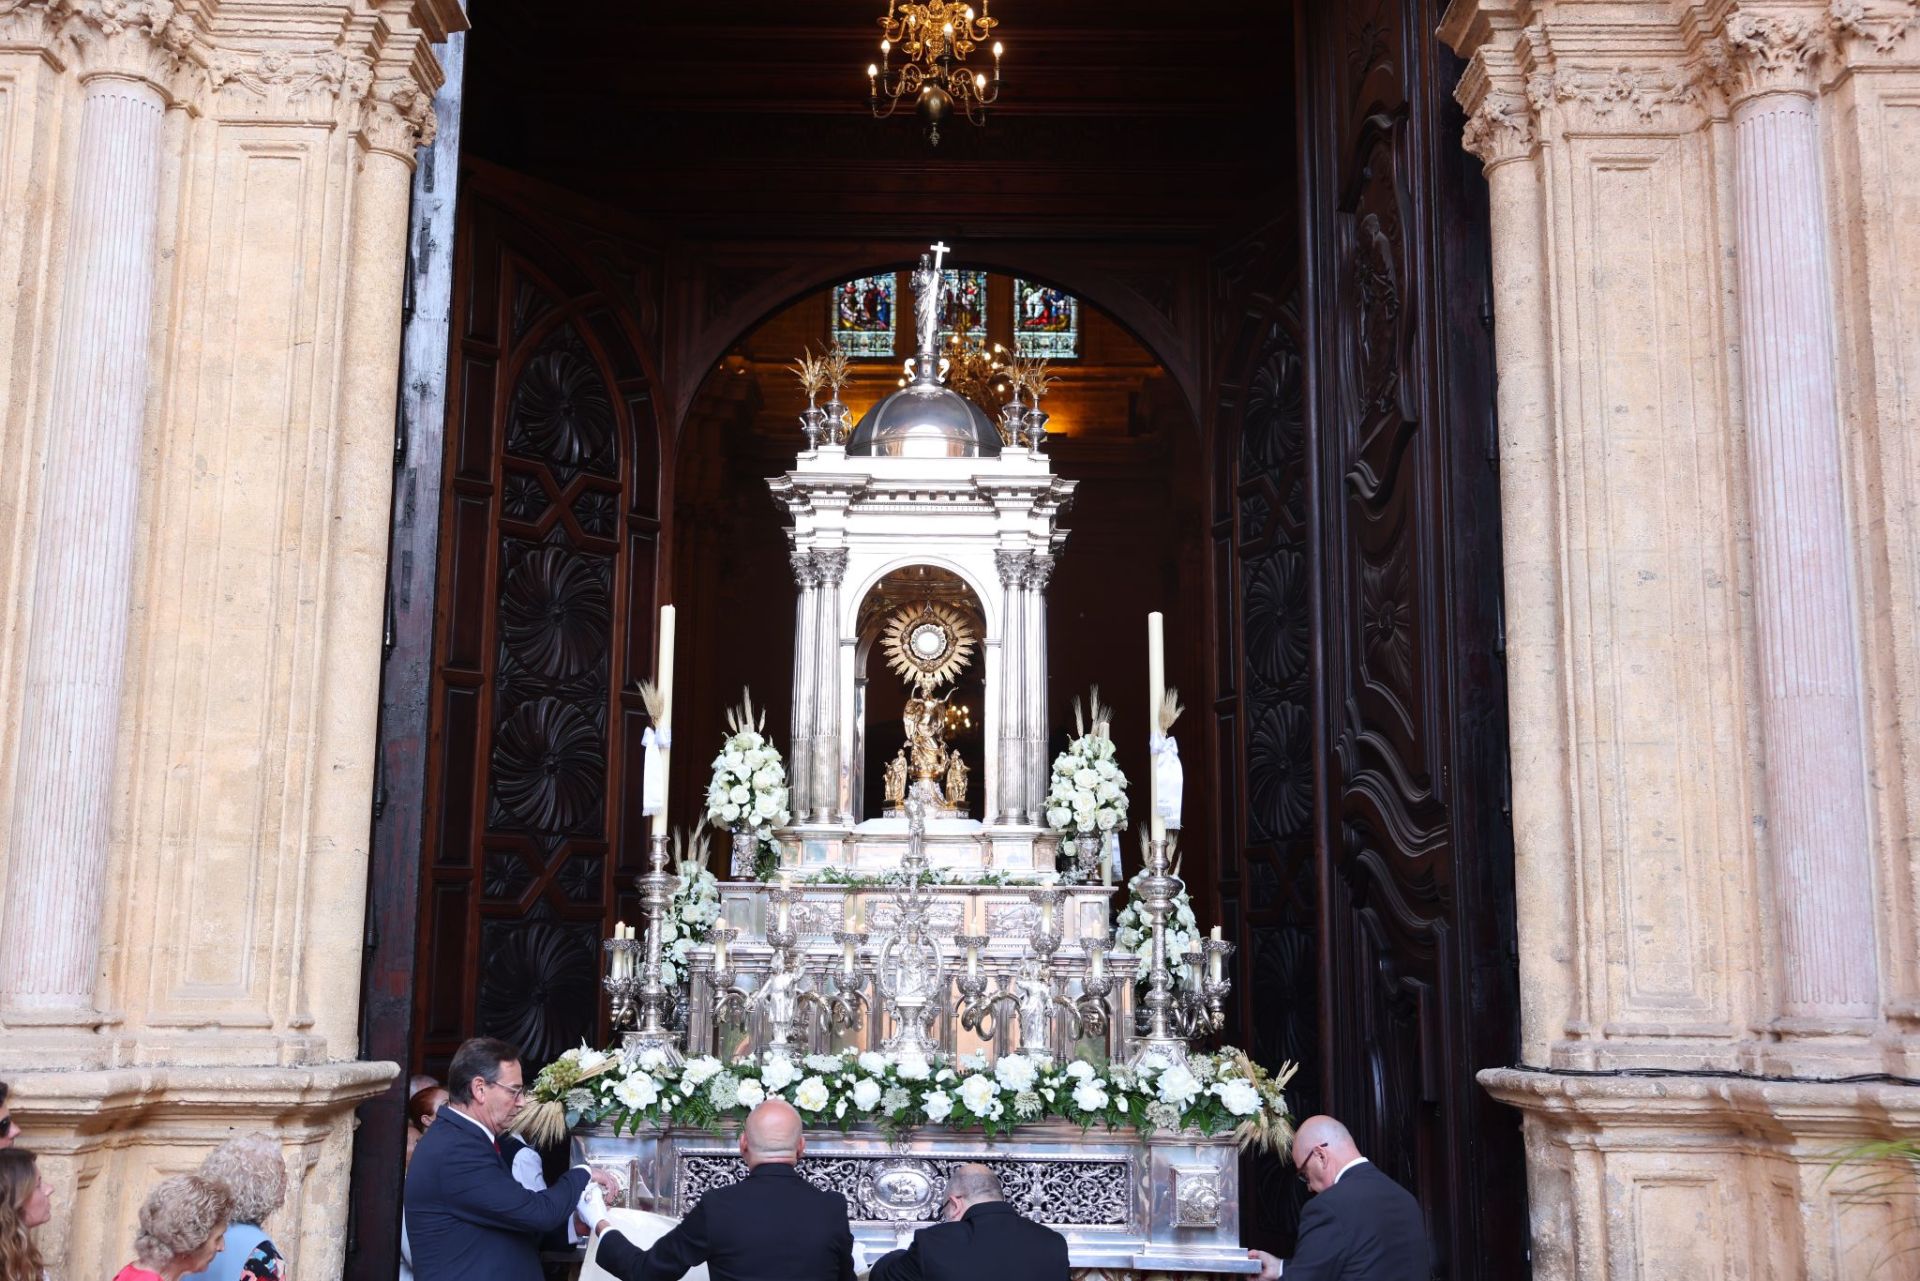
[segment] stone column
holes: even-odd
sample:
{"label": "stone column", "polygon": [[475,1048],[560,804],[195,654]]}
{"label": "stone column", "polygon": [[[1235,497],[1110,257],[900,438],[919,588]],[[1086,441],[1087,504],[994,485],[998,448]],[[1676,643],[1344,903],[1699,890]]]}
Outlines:
{"label": "stone column", "polygon": [[[1512,791],[1516,893],[1528,929],[1562,941],[1574,935],[1573,913],[1565,888],[1572,833],[1567,720],[1562,692],[1566,676],[1556,579],[1563,542],[1556,517],[1560,487],[1551,483],[1557,465],[1552,332],[1547,292],[1547,214],[1537,127],[1516,71],[1508,64],[1501,88],[1490,88],[1480,66],[1461,82],[1462,102],[1471,110],[1463,144],[1482,161],[1489,189],[1501,469],[1503,558],[1510,743],[1516,777],[1528,782]],[[1572,966],[1564,949],[1539,948],[1520,953],[1524,1061],[1545,1064],[1577,1001]]]}
{"label": "stone column", "polygon": [[997,794],[1000,822],[1020,823],[1030,802],[1025,777],[1024,745],[1026,710],[1025,688],[1026,670],[1026,595],[1024,585],[1031,554],[1025,551],[1001,550],[994,553],[1003,588],[999,706],[1000,735],[998,765]]}
{"label": "stone column", "polygon": [[814,550],[813,557],[819,585],[817,591],[817,628],[815,650],[817,661],[815,700],[816,730],[810,763],[813,785],[811,801],[816,823],[834,823],[841,812],[840,798],[842,723],[840,667],[839,589],[847,567],[848,554],[845,548]]}
{"label": "stone column", "polygon": [[4,919],[14,927],[0,930],[0,1007],[7,1022],[92,1023],[117,753],[116,743],[126,658],[155,284],[165,96],[150,77],[103,70],[84,79],[60,267],[60,308],[51,340],[55,358],[47,394],[46,459],[29,636]]}
{"label": "stone column", "polygon": [[1031,556],[1025,580],[1025,634],[1026,644],[1024,740],[1024,758],[1022,762],[1022,788],[1026,819],[1031,824],[1045,826],[1045,822],[1048,681],[1046,614],[1045,592],[1054,564],[1052,555],[1038,551]]}
{"label": "stone column", "polygon": [[796,823],[808,821],[813,793],[811,767],[815,729],[814,696],[814,676],[817,669],[814,652],[817,612],[818,578],[810,551],[794,551],[790,557],[797,585],[793,688],[789,769],[790,811]]}
{"label": "stone column", "polygon": [[1741,381],[1746,410],[1765,787],[1766,840],[1771,851],[1783,986],[1780,1009],[1787,1031],[1834,1032],[1877,1014],[1879,991],[1866,767],[1861,725],[1859,649],[1849,550],[1821,145],[1811,69],[1824,44],[1824,26],[1803,15],[1739,11],[1727,19],[1727,36],[1736,60],[1733,122]]}

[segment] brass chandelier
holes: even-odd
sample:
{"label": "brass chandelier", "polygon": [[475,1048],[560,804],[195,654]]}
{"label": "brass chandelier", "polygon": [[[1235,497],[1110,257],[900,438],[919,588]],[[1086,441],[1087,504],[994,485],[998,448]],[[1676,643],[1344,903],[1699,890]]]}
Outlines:
{"label": "brass chandelier", "polygon": [[[967,57],[987,41],[997,23],[988,13],[989,0],[981,0],[978,17],[972,4],[937,0],[925,3],[889,1],[889,13],[882,19],[881,62],[868,66],[870,107],[876,119],[889,117],[903,105],[911,105],[926,123],[930,142],[938,145],[941,124],[957,113],[975,125],[985,125],[986,108],[997,101],[1001,85],[1002,43],[992,42],[993,68],[991,77],[967,67]],[[904,60],[895,70],[890,61],[897,51]]]}

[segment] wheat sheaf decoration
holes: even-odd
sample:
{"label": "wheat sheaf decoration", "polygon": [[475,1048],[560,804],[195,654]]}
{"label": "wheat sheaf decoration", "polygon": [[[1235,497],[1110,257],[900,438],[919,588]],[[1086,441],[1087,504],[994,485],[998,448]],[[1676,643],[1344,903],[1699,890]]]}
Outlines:
{"label": "wheat sheaf decoration", "polygon": [[977,641],[972,624],[962,613],[939,603],[927,602],[923,606],[903,608],[890,619],[882,636],[882,650],[889,667],[909,685],[928,691],[959,676],[972,660]]}

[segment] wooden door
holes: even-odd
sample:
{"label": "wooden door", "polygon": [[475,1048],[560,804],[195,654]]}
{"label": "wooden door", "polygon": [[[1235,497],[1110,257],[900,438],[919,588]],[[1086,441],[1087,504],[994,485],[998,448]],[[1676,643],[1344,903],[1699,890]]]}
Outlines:
{"label": "wooden door", "polygon": [[522,1048],[529,1074],[569,1046],[605,1038],[599,944],[620,911],[634,915],[629,891],[642,862],[637,742],[644,723],[637,682],[650,672],[661,532],[660,435],[633,300],[575,236],[469,181],[461,205],[428,777],[413,1057],[415,1069],[438,1074],[463,1038],[499,1035]]}
{"label": "wooden door", "polygon": [[1304,7],[1302,36],[1303,261],[1312,579],[1316,660],[1322,1058],[1326,1107],[1349,1122],[1364,1149],[1422,1200],[1439,1277],[1525,1275],[1525,1187],[1517,1118],[1481,1092],[1474,1071],[1512,1062],[1518,1047],[1517,981],[1513,947],[1512,842],[1506,803],[1505,691],[1499,637],[1500,569],[1486,194],[1478,167],[1459,145],[1463,117],[1450,96],[1461,66],[1436,40],[1437,0],[1364,0]]}

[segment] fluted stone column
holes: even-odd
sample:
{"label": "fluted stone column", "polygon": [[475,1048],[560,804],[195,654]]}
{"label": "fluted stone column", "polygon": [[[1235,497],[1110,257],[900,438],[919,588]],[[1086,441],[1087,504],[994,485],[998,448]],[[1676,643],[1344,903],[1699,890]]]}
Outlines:
{"label": "fluted stone column", "polygon": [[1733,108],[1741,371],[1747,422],[1768,846],[1771,850],[1783,977],[1781,1008],[1788,1030],[1829,1031],[1876,1016],[1879,994],[1865,752],[1862,742],[1858,637],[1850,567],[1821,143],[1810,67],[1819,52],[1821,27],[1800,16],[1739,12],[1727,21],[1740,72]]}
{"label": "fluted stone column", "polygon": [[811,768],[815,730],[814,710],[815,642],[818,578],[810,552],[795,551],[790,558],[797,585],[793,688],[789,765],[790,811],[796,821],[803,822],[808,818],[813,790]]}
{"label": "fluted stone column", "polygon": [[813,785],[811,803],[816,822],[833,823],[840,813],[840,779],[842,724],[840,668],[839,590],[847,568],[848,554],[844,548],[814,550],[813,557],[817,579],[817,629],[815,651],[818,662],[815,695],[816,729],[810,762]]}
{"label": "fluted stone column", "polygon": [[1026,670],[1026,602],[1025,581],[1031,557],[1030,552],[1002,549],[994,554],[1003,589],[1003,613],[1001,647],[1000,731],[997,802],[1002,823],[1020,823],[1031,802],[1025,774]]}
{"label": "fluted stone column", "polygon": [[1023,805],[1028,823],[1045,825],[1047,722],[1048,671],[1045,591],[1054,565],[1053,557],[1043,551],[1031,555],[1024,583],[1025,606],[1024,617],[1026,644],[1024,737],[1022,771]]}
{"label": "fluted stone column", "polygon": [[21,718],[17,797],[11,826],[4,929],[0,929],[0,1006],[6,1022],[92,1022],[116,760],[116,734],[125,670],[154,288],[164,97],[153,83],[133,76],[100,72],[85,81],[77,133],[47,409],[45,468]]}

